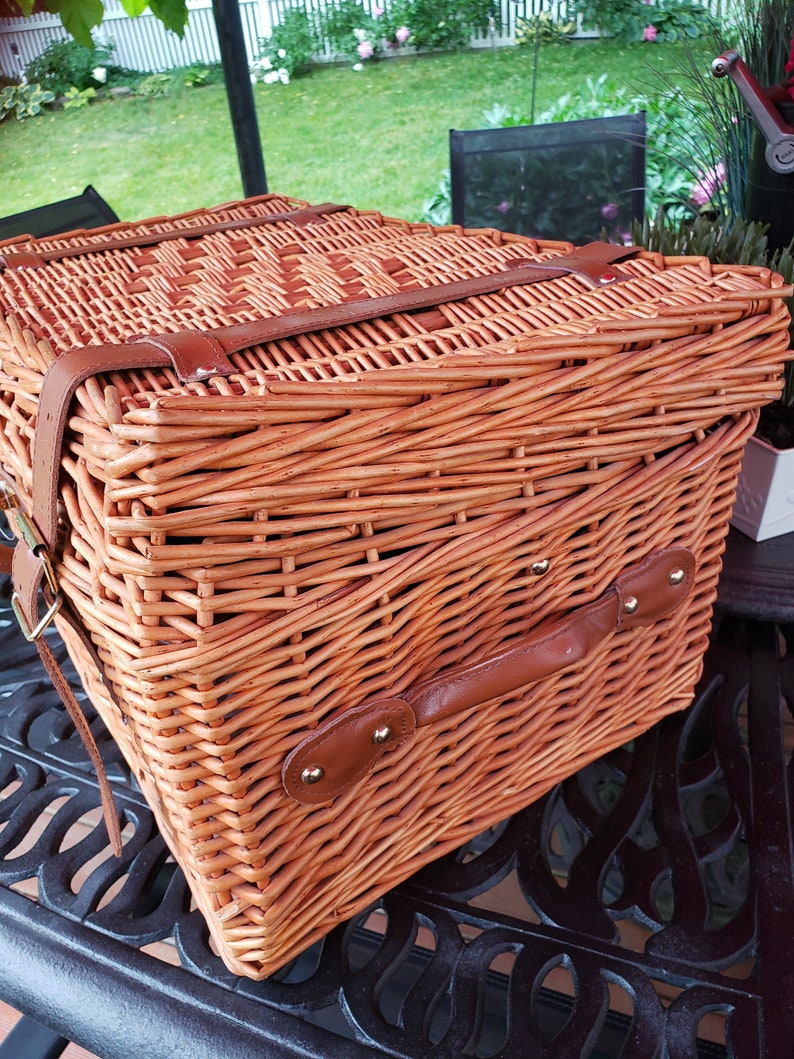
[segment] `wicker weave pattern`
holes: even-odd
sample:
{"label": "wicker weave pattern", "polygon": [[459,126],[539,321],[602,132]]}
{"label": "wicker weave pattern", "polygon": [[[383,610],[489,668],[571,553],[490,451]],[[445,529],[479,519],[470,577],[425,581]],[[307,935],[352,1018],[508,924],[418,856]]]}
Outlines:
{"label": "wicker weave pattern", "polygon": [[[253,978],[267,974],[408,874],[543,794],[554,782],[688,703],[699,672],[742,449],[760,405],[777,395],[789,323],[778,277],[762,270],[640,255],[620,266],[633,279],[594,291],[572,276],[409,314],[273,342],[234,355],[239,375],[184,387],[169,370],[130,372],[91,380],[79,389],[69,423],[62,492],[67,530],[57,569],[64,591],[84,619],[122,704],[123,717],[107,697],[78,641],[62,629],[93,699],[138,776],[230,967]],[[143,332],[207,327],[496,271],[521,259],[546,260],[570,248],[495,233],[428,228],[347,210],[301,229],[286,222],[150,247],[65,258],[40,269],[0,274],[2,462],[30,491],[30,446],[42,373],[52,358],[72,344],[115,341]],[[685,607],[654,627],[611,636],[586,663],[419,731],[414,742],[386,755],[359,789],[316,808],[291,803],[280,782],[283,759],[314,726],[376,695],[401,691],[444,668],[480,658],[600,595],[627,564],[672,544],[688,547],[698,556],[697,584]],[[211,212],[212,219],[277,214],[304,205],[275,196]],[[155,221],[163,230],[207,216]],[[96,232],[76,237],[87,245],[102,242]]]}

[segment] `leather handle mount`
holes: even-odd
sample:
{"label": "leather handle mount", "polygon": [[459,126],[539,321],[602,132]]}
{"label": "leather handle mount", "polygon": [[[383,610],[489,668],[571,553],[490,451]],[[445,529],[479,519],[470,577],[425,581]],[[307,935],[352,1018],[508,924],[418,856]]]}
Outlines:
{"label": "leather handle mount", "polygon": [[293,799],[305,805],[323,804],[350,790],[367,775],[383,755],[409,742],[419,727],[446,720],[491,699],[503,696],[583,660],[612,632],[651,625],[674,612],[686,599],[694,582],[695,558],[688,549],[672,548],[657,553],[622,572],[599,598],[575,610],[546,629],[509,645],[491,658],[452,669],[397,695],[366,702],[320,725],[289,754],[281,771],[284,788]]}

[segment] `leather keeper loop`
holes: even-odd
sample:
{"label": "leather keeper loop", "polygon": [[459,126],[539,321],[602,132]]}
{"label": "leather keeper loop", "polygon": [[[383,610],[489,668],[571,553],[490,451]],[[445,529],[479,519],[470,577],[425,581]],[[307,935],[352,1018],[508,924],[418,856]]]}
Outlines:
{"label": "leather keeper loop", "polygon": [[415,719],[412,709],[404,699],[394,698],[363,704],[324,725],[306,739],[287,757],[282,772],[284,788],[292,798],[304,804],[318,804],[329,801],[350,788],[368,772],[383,754],[401,745],[415,732]]}

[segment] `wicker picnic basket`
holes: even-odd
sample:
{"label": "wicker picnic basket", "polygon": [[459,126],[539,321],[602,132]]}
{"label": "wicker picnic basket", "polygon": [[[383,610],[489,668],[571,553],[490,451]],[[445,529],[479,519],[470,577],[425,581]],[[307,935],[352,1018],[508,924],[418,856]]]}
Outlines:
{"label": "wicker picnic basket", "polygon": [[776,397],[787,348],[787,288],[768,270],[675,259],[600,243],[581,248],[477,230],[411,224],[356,210],[269,196],[187,215],[0,246],[0,380],[7,514],[19,542],[14,553],[15,608],[23,628],[47,651],[41,628],[53,617],[98,711],[133,769],[230,969],[263,978],[430,860],[449,852],[539,797],[557,781],[689,703],[700,671],[739,463],[760,406]]}

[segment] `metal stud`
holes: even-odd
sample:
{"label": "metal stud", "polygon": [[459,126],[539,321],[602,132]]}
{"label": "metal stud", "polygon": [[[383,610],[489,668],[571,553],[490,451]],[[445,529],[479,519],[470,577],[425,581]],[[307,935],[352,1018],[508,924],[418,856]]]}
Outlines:
{"label": "metal stud", "polygon": [[198,376],[207,376],[216,374],[218,370],[217,366],[210,364],[198,366],[195,370],[195,374]]}
{"label": "metal stud", "polygon": [[633,596],[628,596],[624,602],[623,610],[626,614],[631,615],[637,611],[639,604],[637,597]]}
{"label": "metal stud", "polygon": [[600,275],[598,279],[599,283],[603,284],[607,284],[612,282],[616,279],[616,275],[612,272],[606,271]]}
{"label": "metal stud", "polygon": [[531,564],[530,571],[535,576],[543,576],[550,570],[550,561],[547,559],[542,559]]}
{"label": "metal stud", "polygon": [[680,585],[684,580],[686,575],[684,570],[680,568],[674,568],[669,575],[669,581],[671,585]]}
{"label": "metal stud", "polygon": [[321,781],[325,777],[324,769],[318,765],[314,765],[304,768],[300,775],[301,781],[307,785],[313,785]]}
{"label": "metal stud", "polygon": [[372,734],[372,743],[378,745],[386,743],[390,738],[392,733],[390,726],[384,725],[376,728]]}

